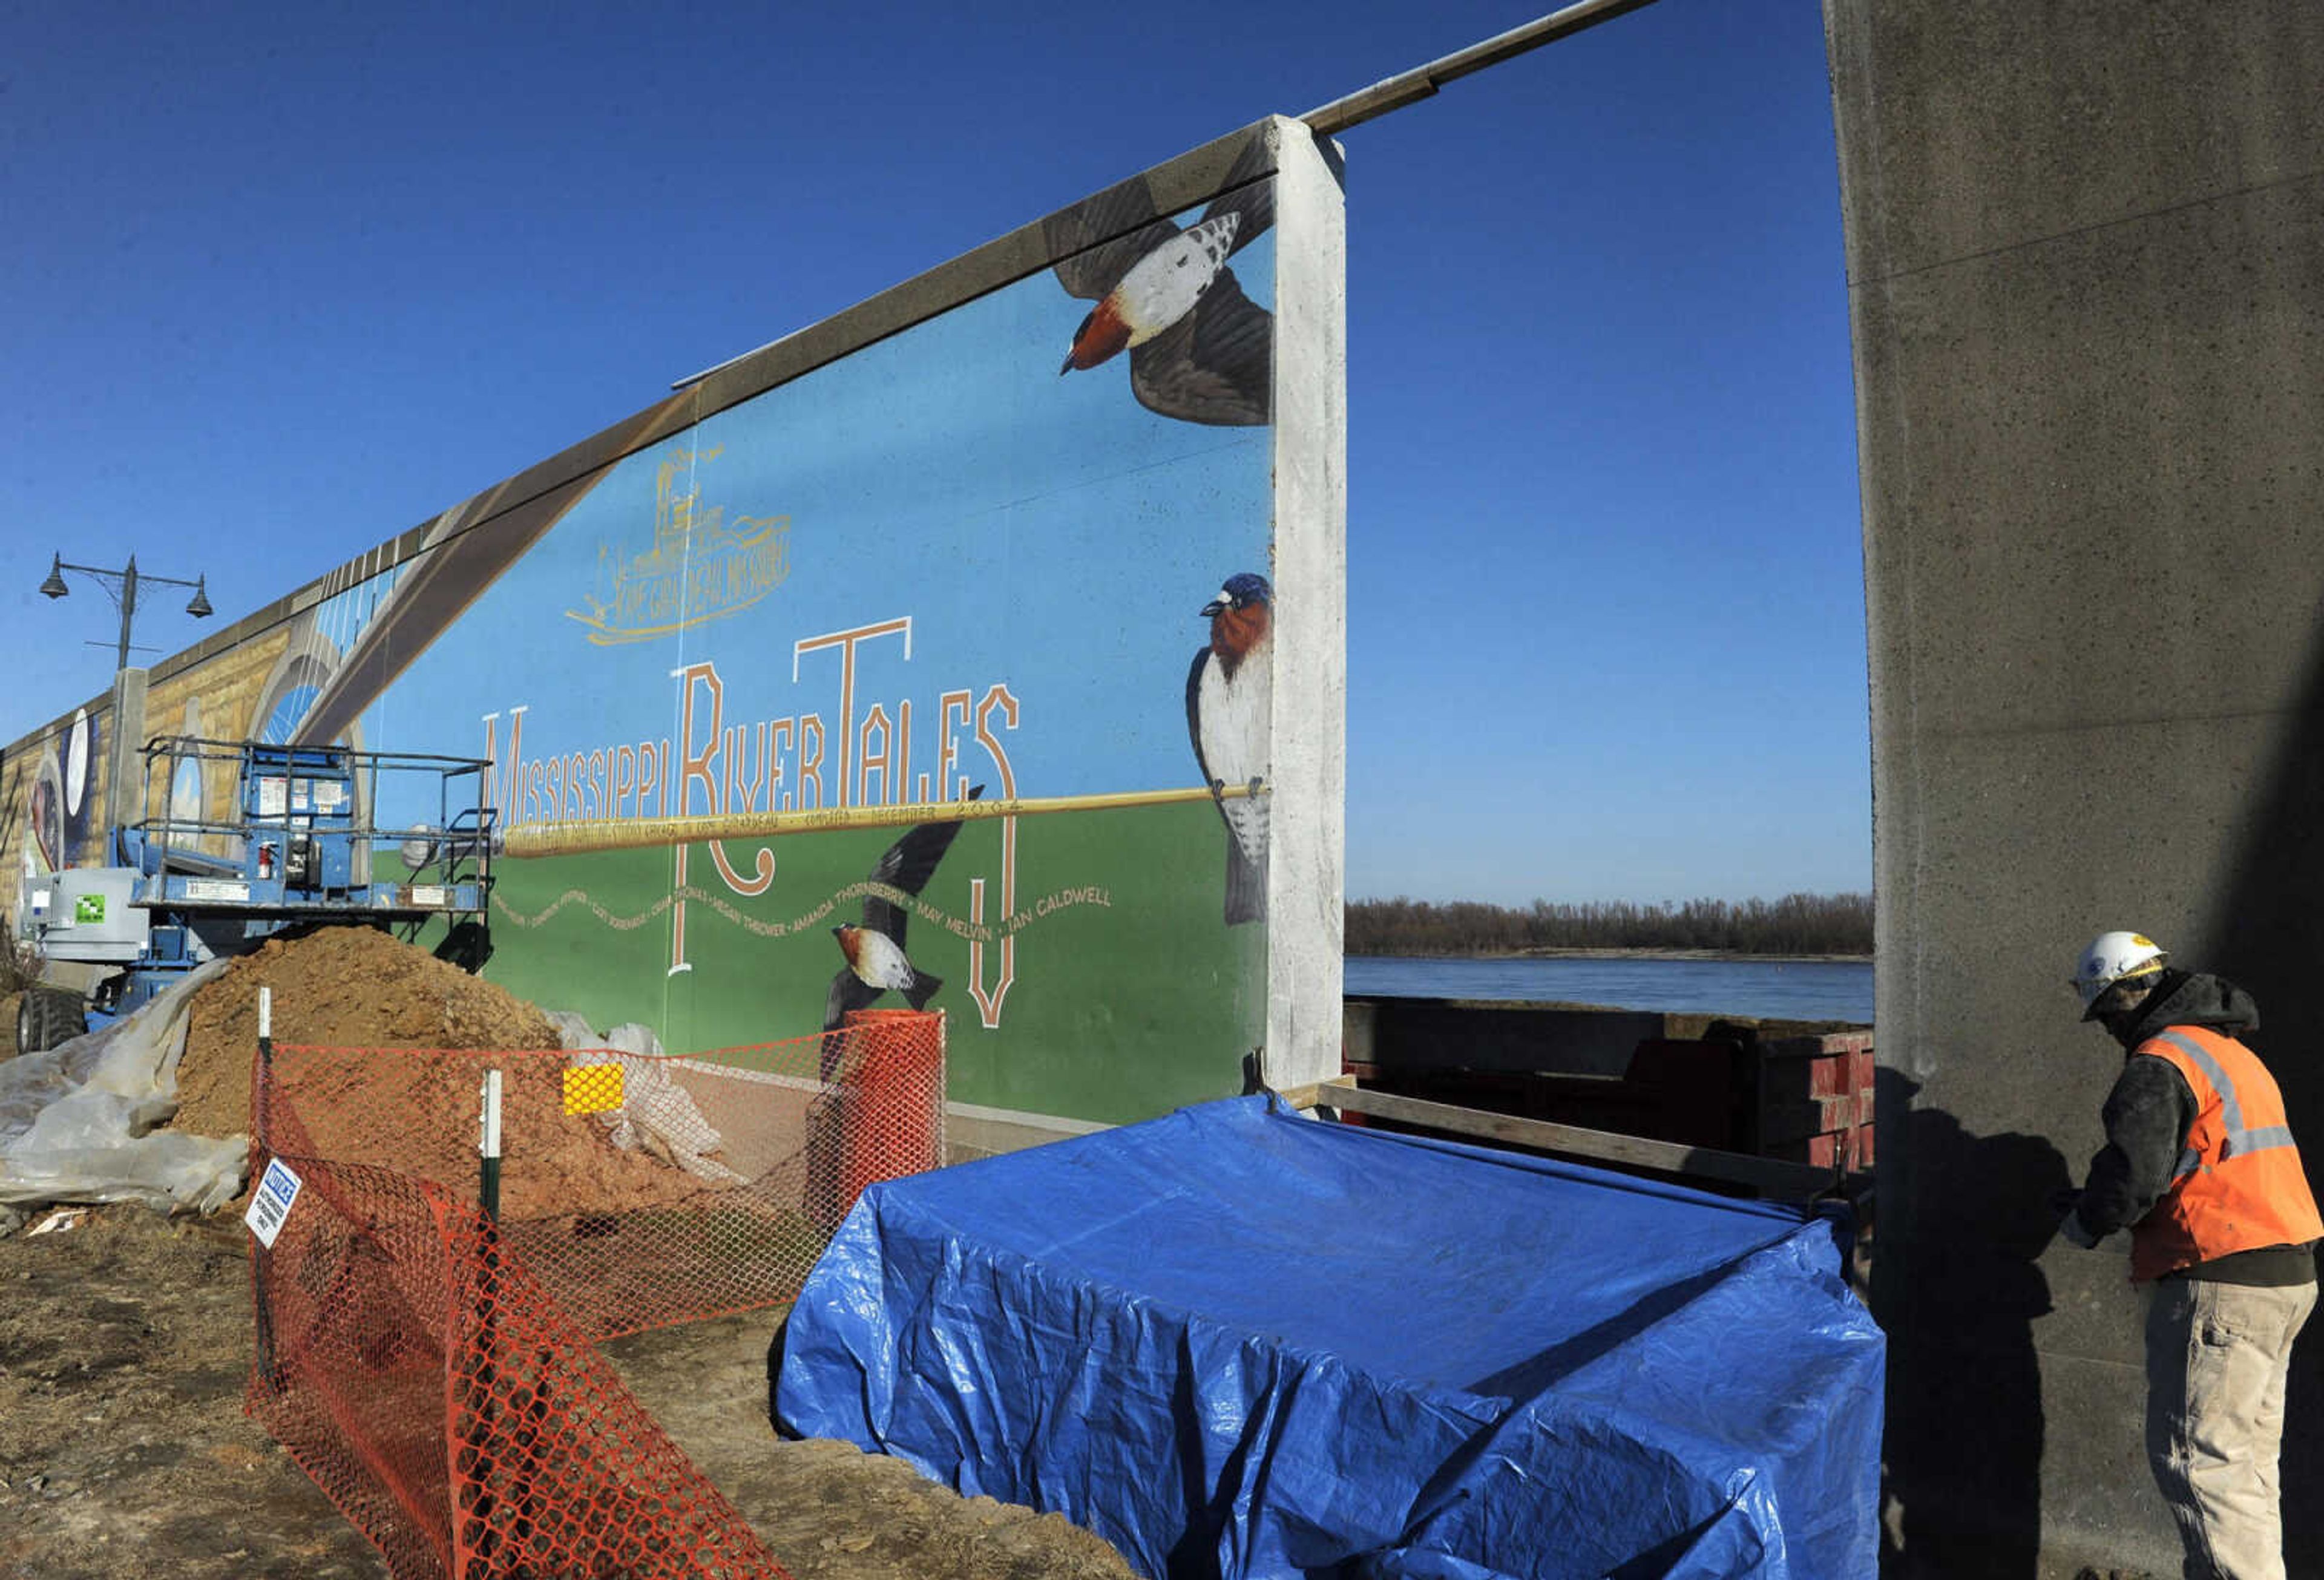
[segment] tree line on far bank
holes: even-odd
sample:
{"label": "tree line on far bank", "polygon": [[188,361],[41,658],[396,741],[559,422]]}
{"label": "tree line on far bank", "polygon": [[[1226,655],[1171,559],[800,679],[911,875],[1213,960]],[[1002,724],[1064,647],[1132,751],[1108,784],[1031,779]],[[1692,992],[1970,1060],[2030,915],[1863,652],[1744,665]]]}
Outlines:
{"label": "tree line on far bank", "polygon": [[1874,939],[1872,897],[1869,894],[1792,895],[1775,900],[1692,900],[1680,905],[1614,902],[1554,904],[1541,899],[1522,908],[1465,901],[1437,904],[1404,898],[1350,901],[1345,907],[1344,950],[1348,955],[1447,955],[1508,954],[1569,949],[1653,949],[1777,955],[1871,955]]}

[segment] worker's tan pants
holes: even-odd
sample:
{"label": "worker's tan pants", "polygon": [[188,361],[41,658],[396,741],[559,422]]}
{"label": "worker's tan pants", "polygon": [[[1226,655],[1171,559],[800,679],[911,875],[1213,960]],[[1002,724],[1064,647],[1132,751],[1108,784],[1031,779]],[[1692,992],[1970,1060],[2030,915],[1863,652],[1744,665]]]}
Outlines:
{"label": "worker's tan pants", "polygon": [[2317,1300],[2317,1286],[2262,1287],[2168,1278],[2155,1282],[2146,1326],[2148,1386],[2146,1439],[2149,1459],[2185,1546],[2185,1580],[2283,1580],[2278,1463],[2283,1424],[2286,1380],[2292,1346]]}

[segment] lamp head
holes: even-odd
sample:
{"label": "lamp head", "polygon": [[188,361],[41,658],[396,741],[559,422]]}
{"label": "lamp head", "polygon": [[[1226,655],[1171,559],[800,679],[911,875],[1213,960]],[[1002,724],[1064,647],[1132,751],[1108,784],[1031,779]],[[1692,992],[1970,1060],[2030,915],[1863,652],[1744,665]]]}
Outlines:
{"label": "lamp head", "polygon": [[60,553],[53,555],[51,570],[38,590],[51,599],[61,598],[69,594],[69,588],[62,578]]}

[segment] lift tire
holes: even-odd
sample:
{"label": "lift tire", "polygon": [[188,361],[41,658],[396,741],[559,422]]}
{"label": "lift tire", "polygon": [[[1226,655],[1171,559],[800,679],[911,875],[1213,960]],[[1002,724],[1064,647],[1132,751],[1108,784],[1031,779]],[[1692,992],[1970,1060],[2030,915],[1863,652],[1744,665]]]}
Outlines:
{"label": "lift tire", "polygon": [[78,995],[51,989],[35,988],[25,990],[18,1007],[17,1037],[19,1053],[42,1052],[57,1047],[87,1031],[86,1006]]}

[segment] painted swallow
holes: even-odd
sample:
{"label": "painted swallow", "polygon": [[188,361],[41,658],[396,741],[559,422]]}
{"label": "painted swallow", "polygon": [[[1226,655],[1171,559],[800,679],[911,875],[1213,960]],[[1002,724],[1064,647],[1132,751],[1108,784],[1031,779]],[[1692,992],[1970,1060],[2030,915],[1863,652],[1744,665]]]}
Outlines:
{"label": "painted swallow", "polygon": [[[871,1006],[883,992],[899,991],[913,1010],[922,1009],[942,986],[942,979],[917,969],[904,952],[907,916],[903,908],[876,891],[864,896],[861,924],[843,924],[832,928],[846,964],[831,979],[824,1026],[825,1033],[839,1029],[848,1012]],[[916,824],[886,850],[869,876],[871,883],[913,896],[920,894],[962,826],[961,819]],[[829,1079],[837,1056],[836,1039],[825,1038],[823,1052],[823,1077]],[[983,785],[971,788],[969,799],[980,797]]]}
{"label": "painted swallow", "polygon": [[1172,234],[1136,262],[1084,319],[1077,329],[1060,372],[1093,368],[1123,350],[1145,344],[1185,317],[1220,279],[1241,223],[1240,215],[1229,211],[1204,220],[1190,229]]}
{"label": "painted swallow", "polygon": [[1069,295],[1097,302],[1075,333],[1060,373],[1091,369],[1128,350],[1132,392],[1141,404],[1163,416],[1212,425],[1263,425],[1269,419],[1272,316],[1245,297],[1226,260],[1272,225],[1272,176],[1267,173],[1264,142],[1254,139],[1227,174],[1231,188],[1212,202],[1197,223],[1185,230],[1156,214],[1151,190],[1141,175],[1047,220],[1044,232],[1053,253],[1062,254],[1054,271]]}
{"label": "painted swallow", "polygon": [[[1265,577],[1247,573],[1233,575],[1200,613],[1211,621],[1211,639],[1196,653],[1185,690],[1189,730],[1198,764],[1228,831],[1224,916],[1228,925],[1265,918],[1268,801],[1257,793],[1268,776],[1271,702],[1270,680],[1271,590]],[[1217,795],[1228,784],[1247,784],[1254,794],[1230,802]]]}

